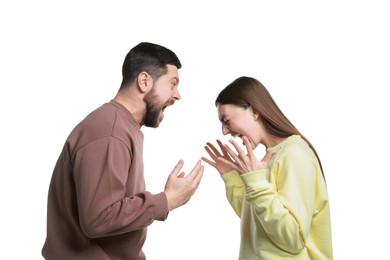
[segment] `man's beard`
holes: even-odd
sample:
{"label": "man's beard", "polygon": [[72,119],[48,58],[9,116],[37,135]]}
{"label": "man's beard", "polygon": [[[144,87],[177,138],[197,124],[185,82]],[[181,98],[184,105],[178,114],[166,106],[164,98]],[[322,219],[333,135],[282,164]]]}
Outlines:
{"label": "man's beard", "polygon": [[144,101],[146,104],[146,111],[143,124],[144,126],[156,128],[158,127],[160,123],[159,119],[159,115],[162,108],[163,107],[158,105],[159,98],[155,94],[153,89],[152,91],[145,96]]}

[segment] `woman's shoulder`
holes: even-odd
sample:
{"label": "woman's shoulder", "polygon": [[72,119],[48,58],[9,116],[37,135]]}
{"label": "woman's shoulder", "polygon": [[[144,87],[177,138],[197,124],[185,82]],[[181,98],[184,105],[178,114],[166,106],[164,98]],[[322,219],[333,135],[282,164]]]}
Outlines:
{"label": "woman's shoulder", "polygon": [[282,154],[295,157],[310,156],[315,156],[314,153],[307,143],[301,136],[297,135],[292,135],[283,141],[283,145],[280,148],[279,153]]}

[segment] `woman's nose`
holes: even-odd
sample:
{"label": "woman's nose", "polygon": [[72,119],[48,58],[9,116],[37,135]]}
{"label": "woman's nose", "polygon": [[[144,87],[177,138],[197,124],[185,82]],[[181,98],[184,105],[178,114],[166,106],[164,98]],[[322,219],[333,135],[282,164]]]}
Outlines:
{"label": "woman's nose", "polygon": [[230,131],[223,123],[222,125],[222,129],[223,135],[227,135]]}

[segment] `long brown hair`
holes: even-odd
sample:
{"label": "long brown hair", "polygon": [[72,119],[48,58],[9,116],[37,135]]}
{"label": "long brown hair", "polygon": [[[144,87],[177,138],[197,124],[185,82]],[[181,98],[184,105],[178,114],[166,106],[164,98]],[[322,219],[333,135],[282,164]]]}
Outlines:
{"label": "long brown hair", "polygon": [[271,134],[278,137],[286,138],[292,135],[299,135],[302,139],[306,141],[315,154],[318,160],[324,180],[325,178],[321,162],[319,157],[314,147],[298,130],[282,112],[268,91],[262,83],[255,78],[247,77],[239,77],[222,90],[219,94],[215,102],[216,105],[221,104],[232,104],[247,108],[250,106],[259,113],[263,124],[267,131]]}

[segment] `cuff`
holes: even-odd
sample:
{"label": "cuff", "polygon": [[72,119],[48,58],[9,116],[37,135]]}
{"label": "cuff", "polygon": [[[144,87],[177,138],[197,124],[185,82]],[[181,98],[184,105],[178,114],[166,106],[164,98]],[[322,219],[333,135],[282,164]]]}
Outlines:
{"label": "cuff", "polygon": [[243,182],[244,182],[246,187],[250,189],[252,187],[257,187],[259,188],[266,187],[269,185],[268,178],[269,171],[268,169],[264,169],[262,170],[254,171],[241,175],[241,178]]}
{"label": "cuff", "polygon": [[168,203],[166,195],[164,192],[162,192],[155,195],[154,196],[156,203],[157,207],[156,208],[156,212],[155,219],[158,220],[163,221],[167,218],[168,214]]}
{"label": "cuff", "polygon": [[226,187],[230,187],[235,186],[239,184],[242,184],[242,180],[241,180],[240,176],[236,170],[233,170],[229,172],[222,175],[221,176],[224,182]]}

